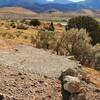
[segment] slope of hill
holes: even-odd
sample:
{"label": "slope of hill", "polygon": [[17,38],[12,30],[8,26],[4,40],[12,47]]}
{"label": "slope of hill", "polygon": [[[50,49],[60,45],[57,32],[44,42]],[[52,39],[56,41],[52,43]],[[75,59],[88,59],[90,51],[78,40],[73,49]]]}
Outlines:
{"label": "slope of hill", "polygon": [[17,14],[21,14],[24,15],[22,14],[27,15],[35,15],[36,13],[31,11],[31,10],[26,9],[21,7],[2,7],[4,8],[0,8],[0,13],[8,13]]}
{"label": "slope of hill", "polygon": [[67,11],[66,15],[73,16],[77,16],[84,15],[82,16],[86,15],[94,17],[100,17],[100,10],[96,10],[88,9],[80,9],[82,10],[68,12]]}
{"label": "slope of hill", "polygon": [[[1,51],[1,48],[0,51],[0,100],[61,100],[61,99],[65,100],[69,100],[68,97],[68,96],[72,97],[73,96],[69,94],[69,92],[63,90],[68,87],[63,87],[65,86],[64,84],[68,83],[73,85],[70,85],[72,90],[77,89],[78,88],[74,87],[78,85],[80,90],[77,94],[73,93],[70,94],[74,94],[73,99],[74,100],[100,100],[100,88],[99,90],[100,85],[99,80],[100,82],[100,72],[90,68],[81,67],[83,68],[81,69],[77,67],[78,63],[76,60],[69,60],[67,57],[63,56],[52,55],[48,53],[50,51],[46,51],[39,49],[34,48],[30,46],[24,45],[16,45],[16,47],[15,47],[17,51],[11,50],[13,51],[5,50]],[[64,71],[65,71],[65,75],[68,77],[64,77],[69,79],[66,83],[64,80],[63,84],[61,80],[58,80],[59,76]],[[69,83],[70,82],[69,76],[73,78],[74,86],[73,83]],[[77,84],[75,80],[77,78],[81,81]],[[67,75],[66,75],[66,69],[67,69],[70,68],[70,70],[67,70],[68,71]],[[75,75],[75,77],[74,77],[71,75]]]}

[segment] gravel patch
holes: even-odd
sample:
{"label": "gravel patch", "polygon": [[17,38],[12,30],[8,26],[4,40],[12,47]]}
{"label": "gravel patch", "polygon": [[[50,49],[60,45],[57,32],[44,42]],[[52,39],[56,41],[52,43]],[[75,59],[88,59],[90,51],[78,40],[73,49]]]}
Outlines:
{"label": "gravel patch", "polygon": [[4,51],[0,51],[0,64],[2,64],[6,66],[15,67],[19,69],[31,71],[33,73],[37,73],[43,75],[47,75],[51,77],[58,77],[60,76],[62,71],[64,71],[70,67],[72,68],[77,67],[77,63],[75,61],[71,60],[70,61],[67,57],[54,55],[55,54],[50,54],[50,52],[49,51],[45,51],[41,49],[37,49],[30,46],[24,45],[17,45],[16,48],[19,51],[6,51],[8,50]]}

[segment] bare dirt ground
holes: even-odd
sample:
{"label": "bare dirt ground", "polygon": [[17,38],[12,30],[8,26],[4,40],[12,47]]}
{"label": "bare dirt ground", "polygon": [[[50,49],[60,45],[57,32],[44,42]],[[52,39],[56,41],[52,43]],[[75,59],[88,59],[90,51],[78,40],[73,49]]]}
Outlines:
{"label": "bare dirt ground", "polygon": [[0,51],[0,64],[7,66],[14,67],[18,68],[19,69],[27,70],[33,73],[37,73],[41,75],[47,75],[51,77],[59,77],[61,75],[62,71],[64,71],[70,67],[74,68],[75,66],[76,68],[77,64],[75,61],[70,61],[72,60],[67,59],[67,57],[54,55],[52,54],[48,51],[46,51],[39,49],[34,48],[30,46],[22,45],[17,45],[16,50],[18,51],[10,51],[8,50]]}

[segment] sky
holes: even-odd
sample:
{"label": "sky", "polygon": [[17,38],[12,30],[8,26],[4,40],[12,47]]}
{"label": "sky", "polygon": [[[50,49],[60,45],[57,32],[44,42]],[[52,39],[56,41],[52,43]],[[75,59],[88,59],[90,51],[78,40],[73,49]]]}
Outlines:
{"label": "sky", "polygon": [[85,0],[69,0],[72,1],[76,2],[83,1]]}
{"label": "sky", "polygon": [[[68,0],[71,1],[76,2],[83,1],[85,0]],[[51,2],[55,0],[48,0],[46,1],[51,1]]]}

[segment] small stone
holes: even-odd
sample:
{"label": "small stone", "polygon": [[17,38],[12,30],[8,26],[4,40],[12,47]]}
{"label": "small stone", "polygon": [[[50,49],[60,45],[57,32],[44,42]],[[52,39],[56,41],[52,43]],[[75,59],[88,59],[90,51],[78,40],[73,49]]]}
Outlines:
{"label": "small stone", "polygon": [[80,94],[79,93],[78,98],[77,100],[86,100],[86,96],[84,94]]}
{"label": "small stone", "polygon": [[19,72],[18,75],[22,75],[23,74]]}
{"label": "small stone", "polygon": [[45,82],[43,80],[39,80],[39,83],[42,84]]}

